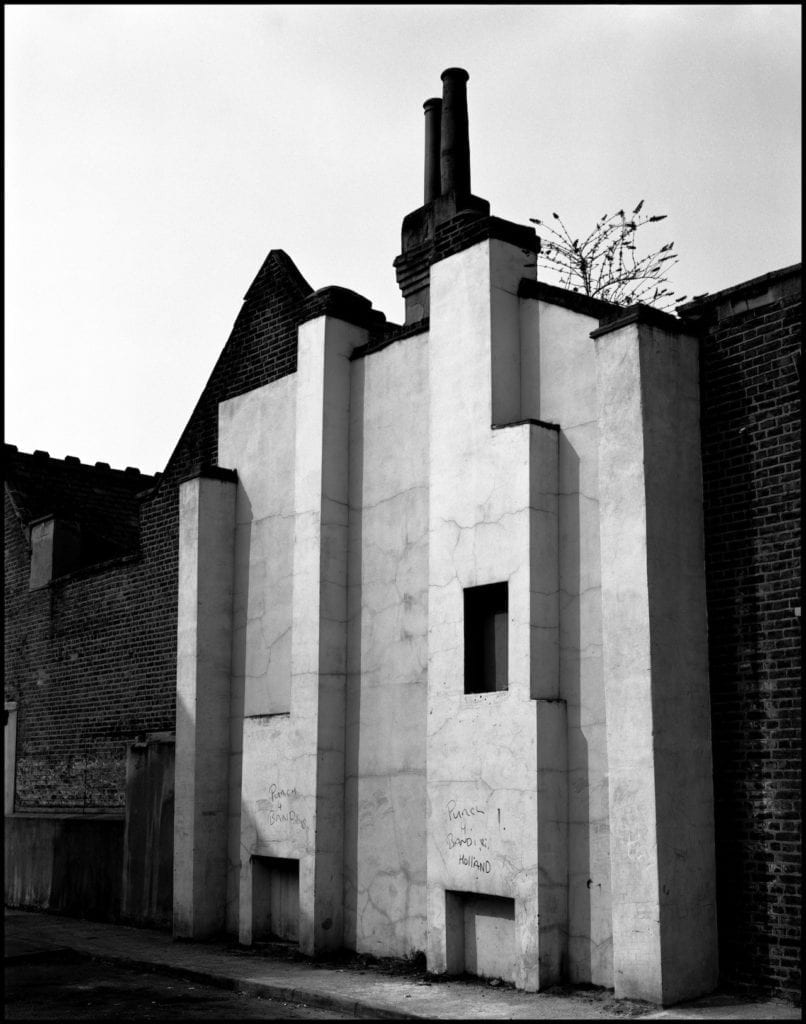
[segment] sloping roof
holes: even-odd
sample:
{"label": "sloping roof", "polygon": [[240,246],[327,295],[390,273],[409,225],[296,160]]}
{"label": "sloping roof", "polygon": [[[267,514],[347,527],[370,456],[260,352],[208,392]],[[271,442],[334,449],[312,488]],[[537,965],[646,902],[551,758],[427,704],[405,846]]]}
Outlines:
{"label": "sloping roof", "polygon": [[771,302],[785,293],[792,293],[800,290],[800,280],[802,273],[802,262],[764,274],[711,294],[704,293],[677,307],[677,314],[682,317],[695,317],[701,315],[710,308],[722,306],[721,315],[729,315],[732,307],[737,307],[742,299],[759,300],[759,304],[768,297]]}
{"label": "sloping roof", "polygon": [[28,527],[32,522],[47,516],[79,525],[81,534],[81,567],[134,552],[139,549],[139,519],[140,495],[155,484],[157,477],[143,474],[131,467],[124,470],[111,469],[106,463],[84,464],[76,457],[69,456],[63,460],[50,457],[47,452],[36,451],[32,454],[21,452],[13,445],[5,444],[4,449],[4,480],[13,505],[23,527]]}
{"label": "sloping roof", "polygon": [[273,249],[268,254],[247,291],[228,338],[165,467],[159,483],[162,488],[169,488],[192,474],[217,463],[218,406],[221,402],[253,390],[296,370],[297,348],[297,330],[302,305],[314,291],[289,256],[283,250]]}

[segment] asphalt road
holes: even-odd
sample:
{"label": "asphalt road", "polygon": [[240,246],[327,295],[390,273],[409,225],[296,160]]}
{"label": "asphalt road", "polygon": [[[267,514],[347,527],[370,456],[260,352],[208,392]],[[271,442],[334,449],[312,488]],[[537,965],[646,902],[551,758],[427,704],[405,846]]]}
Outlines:
{"label": "asphalt road", "polygon": [[58,960],[50,957],[27,963],[5,963],[5,1020],[277,1020],[290,1019],[353,1020],[357,1018],[345,1014],[258,996],[251,996],[153,971],[72,955],[57,954]]}

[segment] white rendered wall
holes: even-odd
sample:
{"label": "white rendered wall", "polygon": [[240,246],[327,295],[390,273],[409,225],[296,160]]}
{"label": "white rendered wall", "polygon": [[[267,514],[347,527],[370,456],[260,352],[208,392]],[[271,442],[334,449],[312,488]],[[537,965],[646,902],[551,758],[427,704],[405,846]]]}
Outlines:
{"label": "white rendered wall", "polygon": [[302,798],[301,810],[312,825],[312,844],[300,862],[300,948],[308,954],[343,945],[343,869],[345,726],[347,654],[347,575],[350,359],[352,348],[367,341],[367,332],[343,321],[322,317],[302,324],[299,329],[295,439],[295,515],[291,635],[292,686],[291,718],[295,739],[290,758]]}
{"label": "white rendered wall", "polygon": [[[572,982],[613,986],[613,966],[607,746],[602,657],[601,568],[599,520],[599,416],[595,346],[589,334],[599,325],[596,319],[556,305],[525,298],[522,310],[522,339],[525,388],[530,387],[523,400],[541,420],[559,424],[560,695],[568,705],[568,974]],[[535,407],[535,381],[540,392]]]}
{"label": "white rendered wall", "polygon": [[[431,970],[451,969],[447,891],[515,899],[511,980],[530,990],[557,980],[562,959],[571,981],[615,985],[611,873],[629,860],[611,846],[611,805],[626,815],[630,803],[608,789],[619,770],[607,753],[647,742],[645,730],[622,736],[608,720],[603,655],[602,561],[631,573],[602,543],[600,459],[611,437],[648,430],[640,418],[628,429],[643,376],[625,377],[612,362],[606,399],[591,333],[598,321],[560,307],[516,296],[528,259],[521,249],[488,240],[432,267],[430,331],[350,363],[349,352],[366,334],[338,321],[316,320],[301,327],[298,374],[221,405],[220,463],[239,470],[234,617],[230,814],[231,920],[251,940],[251,854],[296,859],[300,864],[300,945],[310,951],[339,943],[379,955],[403,955],[426,947]],[[503,581],[509,586],[509,688],[505,693],[464,694],[463,588]],[[692,538],[680,524],[695,515],[700,498],[688,484],[679,516],[660,475],[642,528]],[[701,801],[695,845],[703,882],[685,913],[708,926],[708,816]],[[663,615],[662,588],[678,556],[661,544],[647,563],[655,616]],[[685,964],[684,931],[659,925],[653,964]],[[675,413],[660,412],[647,441],[657,466],[673,451]],[[690,362],[658,361],[656,394],[693,387]],[[653,763],[666,765],[651,794],[672,805],[676,753],[655,751]],[[704,733],[692,748],[691,783],[701,792],[711,748]],[[666,673],[691,673],[670,645],[654,646],[650,657]],[[693,479],[697,424],[685,397],[686,479]],[[685,737],[657,689],[646,709],[665,714],[676,744]],[[701,677],[682,695],[693,714],[705,707]],[[610,489],[626,483],[618,458],[610,458],[606,473]],[[606,522],[615,537],[633,513],[617,508]],[[705,622],[697,587],[691,591],[690,623]],[[619,612],[607,625],[612,639],[624,625]],[[629,556],[649,550],[639,532]],[[698,659],[705,647],[699,634],[691,646]],[[503,915],[491,933],[510,926]]]}
{"label": "white rendered wall", "polygon": [[236,488],[234,482],[198,477],[179,486],[179,539],[176,740],[173,912],[175,936],[203,939],[219,932],[225,926],[229,740],[228,715],[230,700],[235,506]]}
{"label": "white rendered wall", "polygon": [[[233,809],[231,824],[239,832],[238,935],[244,944],[252,941],[254,875],[252,856],[295,859],[299,866],[299,943],[308,954],[343,944],[343,906],[344,742],[347,646],[347,556],[350,351],[366,339],[366,331],[334,318],[319,317],[299,327],[298,373],[222,406],[220,461],[226,459],[244,481],[239,508],[236,686],[232,709],[234,735],[239,714],[244,714],[240,816]],[[237,736],[233,735],[233,758],[238,761]],[[234,842],[230,848],[235,870]]]}
{"label": "white rendered wall", "polygon": [[[219,463],[238,469],[233,616],[232,695],[230,714],[230,798],[229,802],[227,928],[230,933],[239,934],[239,893],[242,856],[274,850],[276,856],[296,857],[305,846],[297,818],[296,798],[285,795],[294,785],[286,776],[290,738],[289,719],[291,683],[291,592],[294,525],[294,432],[296,401],[296,375],[291,375],[219,405]],[[287,826],[281,842],[276,825],[281,821]]]}
{"label": "white rendered wall", "polygon": [[[521,313],[517,290],[527,259],[521,249],[489,240],[432,266],[429,350],[430,435],[428,711],[428,961],[432,971],[456,970],[450,958],[457,922],[448,918],[447,892],[476,893],[515,899],[514,958],[507,976],[521,988],[536,989],[559,979],[565,936],[566,886],[565,813],[565,707],[559,699],[557,644],[557,432],[528,423],[492,430],[521,415],[519,368]],[[507,581],[509,616],[509,690],[495,693],[464,694],[463,588]],[[543,635],[537,646],[544,656],[533,658],[536,628]]]}
{"label": "white rendered wall", "polygon": [[345,941],[351,948],[381,956],[403,956],[425,948],[426,818],[425,764],[427,703],[428,551],[428,335],[407,338],[352,364],[350,455],[349,632],[345,831]]}
{"label": "white rendered wall", "polygon": [[670,1004],[711,991],[717,980],[713,807],[700,451],[697,340],[632,322],[596,339],[600,404],[601,518],[604,656],[610,759],[610,801],[615,979],[616,995]]}

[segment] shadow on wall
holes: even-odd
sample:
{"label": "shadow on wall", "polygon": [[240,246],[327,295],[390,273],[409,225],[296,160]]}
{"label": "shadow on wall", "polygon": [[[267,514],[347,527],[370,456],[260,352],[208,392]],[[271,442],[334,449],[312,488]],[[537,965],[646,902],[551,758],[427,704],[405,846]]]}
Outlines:
{"label": "shadow on wall", "polygon": [[16,815],[5,818],[4,839],[5,863],[5,900],[7,906],[45,909],[94,920],[119,920],[120,910],[124,823],[122,816],[78,817]]}
{"label": "shadow on wall", "polygon": [[[241,858],[249,855],[241,843],[244,830],[242,818],[246,813],[242,798],[243,742],[247,661],[247,632],[250,589],[253,509],[241,479],[238,480],[236,500],[235,569],[233,584],[233,626],[231,660],[231,679],[228,748],[227,870],[224,927],[228,933],[237,935],[239,930],[239,917]],[[250,820],[248,834],[256,835],[256,825]]]}
{"label": "shadow on wall", "polygon": [[581,502],[585,500],[580,492],[580,458],[563,430],[559,433],[560,493],[559,497],[560,577],[560,663],[561,697],[567,701],[568,757],[568,963],[564,973],[572,983],[598,983],[592,938],[595,928],[592,917],[592,896],[601,890],[601,880],[591,878],[590,850],[592,835],[588,743],[581,718],[583,702],[581,668],[584,646],[580,621],[580,604],[585,584],[581,575]]}
{"label": "shadow on wall", "polygon": [[168,734],[153,734],[144,741],[131,744],[128,751],[126,787],[126,818],[123,851],[123,887],[121,905],[122,919],[134,924],[170,929],[172,921],[175,745],[173,736]]}
{"label": "shadow on wall", "polygon": [[349,483],[350,506],[348,544],[347,673],[344,798],[345,802],[344,842],[344,946],[353,950],[357,949],[358,930],[359,782],[360,766],[361,710],[362,594],[360,570],[363,534],[363,517],[361,513],[364,471],[364,444],[363,429],[353,430],[356,409],[364,409],[365,361],[358,360],[352,363]]}
{"label": "shadow on wall", "polygon": [[143,926],[169,927],[171,922],[173,854],[173,788],[174,782],[173,737],[131,746],[129,750],[126,815],[36,815],[16,814],[5,819],[5,897],[7,905],[50,910],[93,920],[124,921]]}
{"label": "shadow on wall", "polygon": [[[774,797],[764,759],[766,699],[771,696],[769,655],[765,650],[765,631],[759,599],[759,561],[763,559],[764,503],[757,500],[757,464],[762,446],[754,432],[756,423],[749,398],[710,409],[707,377],[719,380],[730,370],[730,361],[716,345],[701,347],[701,399],[703,407],[703,468],[710,687],[711,691],[717,917],[720,968],[723,982],[743,984],[758,975],[758,965],[770,963],[771,947],[768,913],[775,914],[773,894],[781,882],[769,852],[769,840],[780,838],[768,831]],[[725,473],[716,467],[728,457],[732,485],[726,495]],[[756,893],[767,894],[760,905]]]}

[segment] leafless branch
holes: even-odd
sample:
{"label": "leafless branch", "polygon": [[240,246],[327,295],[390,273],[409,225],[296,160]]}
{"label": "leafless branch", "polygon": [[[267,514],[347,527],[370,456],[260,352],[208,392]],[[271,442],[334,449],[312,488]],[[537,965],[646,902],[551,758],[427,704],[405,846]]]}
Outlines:
{"label": "leafless branch", "polygon": [[675,298],[673,289],[668,286],[668,273],[678,260],[671,241],[645,256],[639,256],[636,240],[637,231],[645,225],[664,220],[667,215],[641,214],[645,202],[642,198],[628,216],[622,208],[614,214],[604,214],[582,242],[573,236],[559,214],[553,213],[551,223],[532,218],[533,223],[538,225],[543,244],[537,263],[557,278],[557,283],[562,287],[618,304],[644,303],[668,310],[685,297]]}

